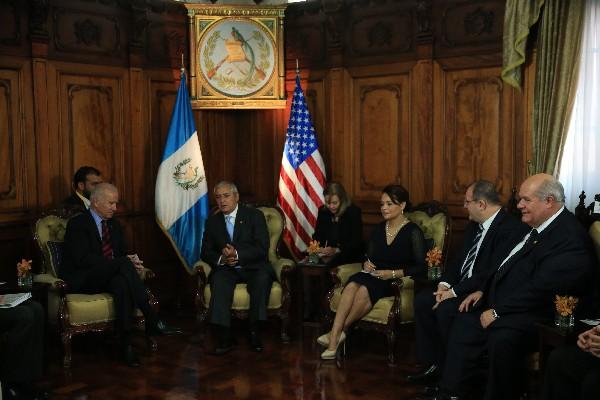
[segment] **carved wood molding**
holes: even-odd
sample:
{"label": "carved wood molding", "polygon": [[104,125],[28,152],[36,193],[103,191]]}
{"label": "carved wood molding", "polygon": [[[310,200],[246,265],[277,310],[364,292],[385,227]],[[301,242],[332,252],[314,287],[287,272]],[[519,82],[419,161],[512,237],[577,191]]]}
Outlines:
{"label": "carved wood molding", "polygon": [[501,18],[494,11],[484,6],[479,6],[474,10],[465,14],[462,16],[463,28],[464,33],[473,39],[458,42],[450,38],[449,33],[449,29],[455,30],[459,29],[454,25],[450,26],[448,21],[450,13],[455,12],[461,8],[472,6],[473,2],[462,2],[446,8],[442,14],[441,31],[441,41],[444,46],[453,48],[459,45],[484,45],[492,43],[496,44],[498,38],[493,35],[495,26],[494,24],[502,23],[502,21],[496,21]]}
{"label": "carved wood molding", "polygon": [[[498,77],[486,77],[482,78],[465,78],[454,81],[453,92],[454,98],[453,103],[457,105],[460,89],[469,85],[477,85],[486,84],[491,85],[496,88],[499,100],[498,109],[499,107],[498,117],[502,118],[502,93],[504,88],[502,80]],[[472,181],[466,182],[460,182],[454,174],[451,187],[454,194],[461,195],[465,193]],[[483,176],[480,169],[480,162],[477,162],[477,159],[473,159],[471,169],[473,177]],[[458,141],[457,134],[459,131],[457,124],[458,118],[453,118],[454,125],[452,130],[452,134],[454,145],[456,151]],[[493,183],[498,192],[501,193],[503,188],[503,182],[502,175],[499,173]],[[480,148],[471,143],[470,153],[474,155],[481,155],[482,152]],[[455,163],[456,161],[454,157],[450,157],[449,162],[450,166],[449,171],[457,171]],[[499,132],[500,137],[503,132]],[[499,122],[498,127],[502,126]],[[483,131],[479,134],[485,134]],[[500,141],[499,139],[499,146],[501,146]]]}
{"label": "carved wood molding", "polygon": [[[73,38],[61,37],[61,29],[55,29],[54,36],[54,44],[57,50],[73,53],[77,53],[98,54],[108,56],[118,56],[121,50],[121,33],[119,22],[116,17],[94,13],[79,14],[70,10],[59,8],[55,8],[53,14],[53,21],[55,28],[61,26],[62,22],[62,18],[69,16],[77,16],[72,26]],[[106,45],[103,44],[103,39],[107,34],[105,30],[106,26],[110,26],[113,30],[114,38],[113,42]]]}
{"label": "carved wood molding", "polygon": [[[382,90],[388,91],[393,93],[398,101],[397,108],[398,116],[402,115],[401,110],[402,106],[401,102],[402,90],[402,84],[391,84],[387,85],[366,85],[360,88],[359,96],[360,100],[360,103],[363,103],[367,95],[373,91]],[[360,188],[368,190],[378,190],[382,188],[369,182],[368,183],[363,166],[365,165],[364,153],[359,150]],[[365,141],[369,138],[364,134],[367,130],[363,121],[365,120],[363,108],[361,105],[360,110],[360,122],[359,126],[360,144],[361,149],[365,147]],[[392,183],[401,183],[401,176],[397,173]],[[398,127],[397,132],[400,132],[400,127]]]}
{"label": "carved wood molding", "polygon": [[8,130],[4,133],[7,135],[8,145],[7,152],[9,157],[6,161],[8,165],[3,166],[9,170],[9,180],[7,189],[3,191],[0,191],[0,200],[12,200],[16,199],[16,179],[15,174],[14,143],[13,138],[17,133],[13,131],[12,107],[11,90],[11,82],[8,80],[0,79],[0,91],[4,91],[4,95],[6,103],[7,124]]}
{"label": "carved wood molding", "polygon": [[8,34],[4,37],[0,37],[0,45],[13,46],[19,45],[21,40],[21,19],[19,13],[18,14],[17,0],[8,0],[3,3],[3,7],[0,8],[0,10],[4,10],[4,12],[10,10],[11,15],[14,25],[14,30],[11,32],[4,32]]}

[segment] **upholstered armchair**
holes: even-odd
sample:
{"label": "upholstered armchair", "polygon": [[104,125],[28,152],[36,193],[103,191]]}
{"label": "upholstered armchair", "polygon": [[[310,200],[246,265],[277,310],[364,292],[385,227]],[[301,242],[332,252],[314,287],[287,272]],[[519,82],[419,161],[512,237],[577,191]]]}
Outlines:
{"label": "upholstered armchair", "polygon": [[[388,361],[389,365],[395,365],[395,352],[396,334],[399,324],[413,323],[414,315],[413,301],[414,297],[414,281],[409,277],[403,277],[392,282],[395,294],[391,296],[380,299],[369,313],[354,325],[354,328],[378,331],[386,335],[388,348]],[[405,214],[410,220],[418,225],[422,230],[430,248],[436,246],[442,251],[444,261],[447,252],[447,248],[450,240],[449,236],[451,225],[451,220],[445,207],[436,201],[422,204]],[[339,266],[331,271],[332,277],[335,283],[325,299],[326,321],[331,326],[340,299],[342,290],[350,276],[361,270],[362,264],[356,263]]]}
{"label": "upholstered armchair", "polygon": [[[268,306],[268,315],[281,318],[281,340],[286,343],[290,340],[288,331],[290,316],[290,305],[291,301],[290,288],[291,273],[295,267],[294,261],[286,258],[281,258],[278,253],[278,247],[285,224],[285,219],[280,209],[273,207],[258,207],[265,217],[269,233],[270,242],[268,255],[269,261],[272,265],[278,279],[272,284]],[[204,321],[208,313],[211,295],[210,285],[208,283],[208,277],[212,268],[206,263],[201,261],[196,264],[195,269],[198,280],[198,288],[196,298],[198,309],[198,318],[200,322]],[[233,316],[240,319],[247,319],[250,301],[245,283],[238,283],[234,291],[234,297],[231,311]]]}
{"label": "upholstered armchair", "polygon": [[[41,216],[35,224],[33,233],[42,255],[42,265],[40,273],[34,276],[34,282],[48,284],[47,310],[49,323],[57,328],[63,344],[64,354],[63,364],[65,368],[70,368],[72,355],[71,346],[72,336],[78,334],[86,332],[98,332],[112,330],[114,318],[113,299],[109,293],[87,294],[68,293],[66,282],[58,278],[62,254],[62,247],[68,219],[75,215],[66,210],[55,210]],[[150,291],[148,290],[151,305],[157,310],[158,303]],[[152,270],[146,269],[143,273],[142,279],[153,277]],[[143,315],[138,310],[136,317],[139,324],[144,323]],[[156,350],[156,343],[153,339],[149,338],[152,349]]]}

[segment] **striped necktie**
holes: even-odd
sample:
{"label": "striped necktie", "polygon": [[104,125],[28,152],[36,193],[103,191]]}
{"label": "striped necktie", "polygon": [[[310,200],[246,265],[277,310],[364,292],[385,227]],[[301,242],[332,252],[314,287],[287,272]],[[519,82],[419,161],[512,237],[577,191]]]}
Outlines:
{"label": "striped necktie", "polygon": [[102,249],[103,255],[106,259],[111,260],[113,259],[113,252],[111,240],[108,225],[106,220],[101,220],[102,234]]}
{"label": "striped necktie", "polygon": [[462,267],[460,275],[460,282],[469,277],[469,273],[472,269],[476,259],[477,252],[478,246],[482,236],[483,228],[481,224],[478,224],[477,233],[473,239],[471,247],[468,252]]}

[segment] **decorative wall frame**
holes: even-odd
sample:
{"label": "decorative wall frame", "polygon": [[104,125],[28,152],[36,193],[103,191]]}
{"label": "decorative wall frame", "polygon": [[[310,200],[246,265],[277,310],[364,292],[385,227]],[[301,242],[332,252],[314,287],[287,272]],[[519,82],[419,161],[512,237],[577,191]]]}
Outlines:
{"label": "decorative wall frame", "polygon": [[190,38],[190,86],[192,107],[196,109],[249,109],[284,108],[286,104],[285,95],[284,43],[283,36],[284,31],[283,20],[286,5],[276,6],[221,6],[187,3]]}

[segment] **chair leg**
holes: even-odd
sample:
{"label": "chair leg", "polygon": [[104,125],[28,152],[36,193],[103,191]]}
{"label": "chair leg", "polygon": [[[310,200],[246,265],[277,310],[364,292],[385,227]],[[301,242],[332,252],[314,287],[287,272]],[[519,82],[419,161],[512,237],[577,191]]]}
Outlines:
{"label": "chair leg", "polygon": [[387,338],[388,352],[388,365],[391,366],[396,366],[395,355],[396,334],[394,329],[389,329],[386,334]]}
{"label": "chair leg", "polygon": [[153,352],[156,352],[158,349],[157,342],[155,338],[151,336],[146,336],[147,344],[148,348]]}
{"label": "chair leg", "polygon": [[69,369],[71,365],[72,353],[71,344],[72,334],[69,332],[63,332],[61,336],[64,352],[63,367],[67,369]]}
{"label": "chair leg", "polygon": [[282,315],[281,318],[281,339],[283,343],[289,343],[290,339],[288,331],[289,325],[289,315]]}

